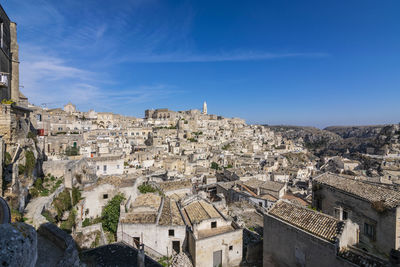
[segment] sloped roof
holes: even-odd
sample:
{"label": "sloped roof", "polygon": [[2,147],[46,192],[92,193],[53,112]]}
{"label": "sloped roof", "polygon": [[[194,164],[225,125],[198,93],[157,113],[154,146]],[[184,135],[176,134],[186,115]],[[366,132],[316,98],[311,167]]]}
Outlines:
{"label": "sloped roof", "polygon": [[163,208],[161,214],[159,221],[159,225],[184,225],[184,222],[177,206],[177,202],[167,197],[164,200]]}
{"label": "sloped roof", "polygon": [[313,179],[315,180],[313,181],[323,184],[327,185],[348,193],[372,203],[379,201],[383,201],[386,206],[390,208],[397,207],[400,203],[400,192],[396,190],[392,189],[387,186],[378,184],[369,183],[364,181],[347,178],[337,175],[330,173],[325,173]]}
{"label": "sloped roof", "polygon": [[279,200],[268,212],[268,214],[273,217],[275,217],[289,224],[299,228],[314,235],[333,243],[342,230],[343,222],[342,222],[335,218],[319,212],[297,205],[285,201]]}
{"label": "sloped roof", "polygon": [[170,181],[159,183],[160,188],[165,192],[168,191],[178,190],[179,189],[192,188],[192,183],[190,179],[188,179],[184,180]]}
{"label": "sloped roof", "polygon": [[251,179],[249,180],[243,183],[243,184],[249,187],[254,188],[262,188],[268,190],[275,191],[277,192],[282,189],[285,185],[286,184],[274,181],[264,181],[256,179]]}
{"label": "sloped roof", "polygon": [[187,217],[190,221],[191,224],[196,224],[201,222],[201,221],[210,219],[215,218],[221,218],[221,216],[215,208],[214,206],[208,203],[203,200],[199,200],[201,201],[196,201],[191,203],[185,207],[184,208],[184,212],[186,213]]}

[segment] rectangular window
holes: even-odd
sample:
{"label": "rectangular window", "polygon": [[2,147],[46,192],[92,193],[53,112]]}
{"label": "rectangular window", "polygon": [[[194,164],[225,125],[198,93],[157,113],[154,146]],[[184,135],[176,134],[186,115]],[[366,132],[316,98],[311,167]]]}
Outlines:
{"label": "rectangular window", "polygon": [[108,194],[103,194],[103,199],[108,199]]}
{"label": "rectangular window", "polygon": [[342,216],[342,220],[347,220],[348,218],[348,211],[343,210]]}
{"label": "rectangular window", "polygon": [[107,165],[103,165],[103,171],[106,172],[107,170]]}
{"label": "rectangular window", "polygon": [[232,251],[233,250],[233,246],[229,246],[229,250]]}
{"label": "rectangular window", "polygon": [[370,238],[370,239],[375,240],[376,236],[374,235],[376,234],[375,225],[369,224],[370,223],[365,223],[364,226],[364,234]]}
{"label": "rectangular window", "polygon": [[174,229],[171,229],[168,231],[169,235],[170,236],[174,236]]}
{"label": "rectangular window", "polygon": [[216,228],[217,226],[217,222],[215,221],[213,222],[211,222],[211,228]]}
{"label": "rectangular window", "polygon": [[319,210],[322,210],[322,198],[321,200],[320,198],[316,200],[317,204],[317,208],[316,206],[317,210],[321,211]]}

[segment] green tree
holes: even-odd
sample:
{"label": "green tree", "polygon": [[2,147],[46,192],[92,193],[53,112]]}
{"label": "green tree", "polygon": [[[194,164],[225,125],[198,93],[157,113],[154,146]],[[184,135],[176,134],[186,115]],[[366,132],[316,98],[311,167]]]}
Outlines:
{"label": "green tree", "polygon": [[59,218],[62,216],[64,212],[71,209],[72,207],[70,193],[66,188],[64,191],[60,193],[58,197],[55,200],[54,198],[53,204],[57,212]]}
{"label": "green tree", "polygon": [[112,198],[104,208],[104,209],[102,213],[102,226],[105,230],[115,234],[117,230],[117,228],[120,212],[120,206],[121,202],[126,198],[121,194],[118,194]]}
{"label": "green tree", "polygon": [[211,169],[219,170],[217,169],[219,169],[219,165],[215,162],[212,162],[211,165]]}
{"label": "green tree", "polygon": [[139,186],[138,187],[138,191],[139,189],[140,193],[144,194],[149,193],[153,193],[157,191],[157,190],[150,185],[148,184],[143,184]]}
{"label": "green tree", "polygon": [[29,150],[28,149],[25,153],[25,174],[27,175],[31,175],[33,171],[36,164],[36,160],[33,152]]}
{"label": "green tree", "polygon": [[61,223],[60,228],[65,231],[69,233],[71,233],[73,226],[74,228],[76,224],[75,222],[77,213],[75,209],[72,209],[70,212],[67,220]]}
{"label": "green tree", "polygon": [[7,165],[11,164],[12,158],[9,152],[5,152],[5,165]]}
{"label": "green tree", "polygon": [[81,197],[81,193],[79,189],[75,187],[73,187],[72,190],[72,205],[74,206],[80,201]]}
{"label": "green tree", "polygon": [[65,154],[68,156],[75,156],[79,155],[79,147],[74,147],[68,146],[65,151]]}

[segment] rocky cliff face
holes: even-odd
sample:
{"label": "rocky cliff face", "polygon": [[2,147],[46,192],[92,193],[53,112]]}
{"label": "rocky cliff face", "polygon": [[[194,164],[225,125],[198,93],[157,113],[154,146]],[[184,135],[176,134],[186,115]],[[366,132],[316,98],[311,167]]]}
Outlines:
{"label": "rocky cliff face", "polygon": [[352,127],[329,127],[324,130],[332,132],[340,136],[343,140],[337,146],[344,145],[353,152],[376,154],[382,155],[387,154],[398,154],[400,151],[400,132],[398,123],[393,125],[362,126]]}
{"label": "rocky cliff face", "polygon": [[311,127],[283,126],[269,126],[270,129],[286,138],[299,141],[313,154],[321,158],[328,156],[341,156],[345,155],[348,158],[360,161],[363,169],[368,170],[368,173],[380,173],[380,168],[381,160],[377,159],[373,159],[363,154],[375,154],[379,155],[400,154],[400,125],[396,124],[392,125],[360,126],[351,126],[347,127],[341,126],[336,126],[328,127],[323,130]]}

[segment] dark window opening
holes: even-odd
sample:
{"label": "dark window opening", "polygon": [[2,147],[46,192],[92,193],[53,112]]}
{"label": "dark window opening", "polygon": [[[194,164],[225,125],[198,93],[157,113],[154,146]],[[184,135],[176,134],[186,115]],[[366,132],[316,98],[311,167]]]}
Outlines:
{"label": "dark window opening", "polygon": [[232,251],[233,250],[233,246],[229,246],[229,250]]}
{"label": "dark window opening", "polygon": [[174,229],[170,229],[169,232],[169,236],[174,236]]}
{"label": "dark window opening", "polygon": [[211,228],[216,228],[217,226],[217,222],[211,222]]}
{"label": "dark window opening", "polygon": [[370,239],[375,240],[376,234],[375,227],[376,226],[371,224],[365,223],[364,226],[364,234],[370,238]]}
{"label": "dark window opening", "polygon": [[348,212],[347,211],[343,211],[342,218],[342,220],[347,220],[348,218]]}
{"label": "dark window opening", "polygon": [[108,199],[108,194],[103,194],[103,199]]}
{"label": "dark window opening", "polygon": [[140,237],[133,237],[133,240],[136,246],[139,247],[140,243]]}
{"label": "dark window opening", "polygon": [[317,208],[316,206],[317,210],[322,210],[322,199],[317,199],[316,203],[317,201],[316,205],[317,203]]}
{"label": "dark window opening", "polygon": [[178,255],[180,252],[180,241],[172,241],[172,243],[173,251],[177,253]]}

